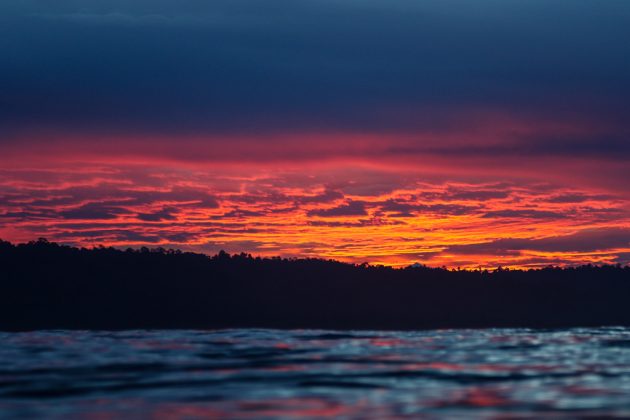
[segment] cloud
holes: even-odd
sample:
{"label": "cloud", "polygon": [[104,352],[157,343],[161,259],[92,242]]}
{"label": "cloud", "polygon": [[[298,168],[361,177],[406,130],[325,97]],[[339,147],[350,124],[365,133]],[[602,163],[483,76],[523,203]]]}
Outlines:
{"label": "cloud", "polygon": [[381,204],[380,209],[385,212],[391,212],[393,217],[412,217],[420,213],[428,214],[447,215],[461,215],[473,213],[480,208],[477,206],[472,206],[452,204],[417,204],[412,202],[390,199]]}
{"label": "cloud", "polygon": [[519,238],[509,238],[480,243],[463,245],[455,245],[447,247],[444,252],[455,254],[484,254],[497,256],[515,254],[525,250],[551,252],[591,252],[630,247],[630,228],[602,228],[600,229],[585,229],[570,235],[552,237],[539,239]]}
{"label": "cloud", "polygon": [[611,195],[592,195],[577,193],[566,193],[547,198],[546,200],[551,203],[581,203],[587,201],[595,201],[610,200],[615,197]]}
{"label": "cloud", "polygon": [[509,209],[490,211],[484,213],[482,217],[487,218],[507,218],[530,219],[554,219],[567,217],[570,215],[559,213],[554,211],[530,209],[517,209],[515,210]]}
{"label": "cloud", "polygon": [[63,218],[68,219],[83,219],[87,220],[108,219],[117,219],[120,215],[129,214],[129,210],[123,207],[115,206],[105,203],[96,203],[90,203],[68,210],[62,211],[58,214]]}
{"label": "cloud", "polygon": [[404,225],[405,223],[400,221],[392,220],[386,220],[378,218],[374,218],[370,219],[360,219],[352,221],[335,221],[309,220],[307,224],[311,226],[322,227],[338,228],[341,227],[360,227],[379,226],[383,226]]}
{"label": "cloud", "polygon": [[82,231],[78,234],[68,232],[60,233],[56,236],[62,241],[66,238],[75,238],[78,236],[89,242],[93,243],[96,242],[101,244],[108,241],[119,241],[131,244],[135,243],[144,244],[156,244],[160,242],[161,238],[159,235],[146,234],[139,232],[120,229],[103,229],[99,230],[86,230]]}
{"label": "cloud", "polygon": [[153,222],[169,220],[175,220],[177,211],[174,207],[165,207],[158,211],[153,212],[149,213],[138,213],[136,216],[139,220]]}
{"label": "cloud", "polygon": [[329,217],[352,216],[362,216],[367,215],[366,207],[366,203],[361,201],[349,201],[348,203],[340,205],[336,207],[325,209],[317,209],[308,211],[307,213],[309,217],[317,216],[318,217]]}
{"label": "cloud", "polygon": [[500,190],[454,190],[450,191],[445,195],[444,199],[453,200],[466,200],[477,201],[482,200],[503,199],[509,197],[510,193],[509,191]]}
{"label": "cloud", "polygon": [[229,218],[244,218],[264,216],[267,213],[259,211],[253,211],[240,209],[236,209],[225,213],[222,217]]}
{"label": "cloud", "polygon": [[344,196],[341,192],[333,190],[327,189],[323,193],[310,196],[301,196],[295,200],[302,204],[317,203],[325,203],[333,201],[344,198]]}
{"label": "cloud", "polygon": [[[593,190],[514,180],[500,183],[490,181],[454,183],[412,172],[338,165],[325,165],[293,170],[271,171],[266,167],[228,166],[210,170],[186,170],[179,166],[122,165],[115,160],[96,169],[85,170],[71,163],[53,170],[25,171],[0,171],[0,238],[17,241],[42,237],[82,246],[102,244],[122,247],[148,245],[175,246],[198,251],[209,241],[229,250],[272,255],[294,256],[305,255],[337,259],[407,265],[422,256],[433,265],[476,267],[480,265],[545,265],[544,261],[572,264],[583,262],[614,262],[623,258],[625,238],[630,224],[624,200]],[[568,195],[593,198],[576,205]],[[576,231],[583,233],[555,238],[553,233]],[[315,248],[301,247],[297,244],[312,243],[315,237],[318,244]],[[530,250],[554,255],[529,255]],[[256,241],[260,246],[246,248]],[[616,248],[603,248],[617,244]]]}

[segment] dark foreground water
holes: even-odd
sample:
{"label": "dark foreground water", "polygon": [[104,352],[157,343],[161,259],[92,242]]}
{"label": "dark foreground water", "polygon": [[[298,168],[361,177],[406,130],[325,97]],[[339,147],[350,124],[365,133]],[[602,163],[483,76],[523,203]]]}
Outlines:
{"label": "dark foreground water", "polygon": [[21,333],[0,333],[0,415],[7,418],[236,418],[282,418],[359,417],[387,418],[408,417],[515,418],[531,416],[630,416],[630,329],[601,328],[545,331],[517,329],[428,331],[424,332],[355,332],[255,330],[82,332],[56,331]]}

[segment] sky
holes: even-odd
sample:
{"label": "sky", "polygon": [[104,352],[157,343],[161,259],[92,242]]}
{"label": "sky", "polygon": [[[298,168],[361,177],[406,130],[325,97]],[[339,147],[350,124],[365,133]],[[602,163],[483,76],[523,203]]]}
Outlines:
{"label": "sky", "polygon": [[20,243],[41,237],[76,246],[170,247],[214,254],[220,250],[266,256],[334,258],[342,261],[403,266],[414,263],[461,268],[630,263],[630,2],[621,0],[180,0],[7,0],[0,2],[0,238]]}

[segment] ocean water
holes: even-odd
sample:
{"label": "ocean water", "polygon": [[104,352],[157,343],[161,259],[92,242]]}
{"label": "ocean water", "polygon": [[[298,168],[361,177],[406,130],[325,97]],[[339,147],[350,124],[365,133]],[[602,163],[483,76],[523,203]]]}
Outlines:
{"label": "ocean water", "polygon": [[0,333],[0,416],[4,418],[84,418],[97,419],[146,418],[486,418],[630,416],[630,328],[599,328],[541,331],[522,329],[444,330],[411,332],[279,330],[242,329],[210,331],[136,331],[114,332],[50,331],[19,333]]}

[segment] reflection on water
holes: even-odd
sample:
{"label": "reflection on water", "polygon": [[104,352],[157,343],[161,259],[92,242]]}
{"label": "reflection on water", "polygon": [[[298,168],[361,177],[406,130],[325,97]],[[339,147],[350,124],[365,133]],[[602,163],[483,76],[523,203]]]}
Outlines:
{"label": "reflection on water", "polygon": [[9,418],[44,418],[197,417],[229,418],[388,417],[518,417],[525,415],[605,416],[609,415],[630,416],[630,329],[618,328],[543,331],[520,329],[424,331],[420,332],[355,332],[255,330],[82,332],[56,331],[21,333],[0,333],[0,415]]}

